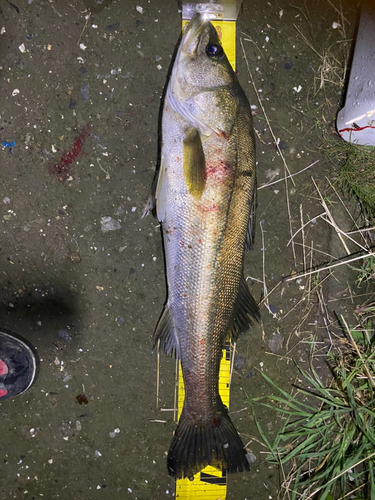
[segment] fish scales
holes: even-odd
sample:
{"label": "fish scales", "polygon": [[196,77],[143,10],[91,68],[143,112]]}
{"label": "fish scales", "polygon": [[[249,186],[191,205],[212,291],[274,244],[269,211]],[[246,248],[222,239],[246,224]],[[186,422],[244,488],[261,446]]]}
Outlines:
{"label": "fish scales", "polygon": [[254,207],[255,173],[254,139],[250,106],[222,49],[215,29],[198,14],[194,16],[186,29],[177,54],[167,91],[163,108],[161,165],[155,195],[158,219],[162,222],[168,291],[168,299],[154,335],[154,343],[159,339],[167,352],[180,357],[185,387],[185,404],[168,455],[168,468],[170,475],[178,477],[190,477],[208,464],[227,469],[230,473],[249,469],[243,444],[219,396],[218,377],[223,345],[229,336],[236,338],[239,332],[246,331],[258,316],[258,308],[243,278],[243,265],[245,244]]}

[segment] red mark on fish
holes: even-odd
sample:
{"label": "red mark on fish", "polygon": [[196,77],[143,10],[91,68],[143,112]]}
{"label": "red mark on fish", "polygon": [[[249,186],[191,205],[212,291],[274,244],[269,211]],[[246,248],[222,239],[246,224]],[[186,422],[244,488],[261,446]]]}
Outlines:
{"label": "red mark on fish", "polygon": [[218,212],[220,207],[219,206],[217,203],[211,203],[213,204],[200,205],[199,208],[203,213],[210,213],[214,212],[214,213]]}
{"label": "red mark on fish", "polygon": [[229,135],[224,131],[222,130],[216,133],[216,135],[220,138],[222,138],[226,140],[227,142],[229,139]]}
{"label": "red mark on fish", "polygon": [[64,151],[58,164],[50,165],[49,164],[48,169],[51,174],[55,175],[56,178],[62,182],[66,180],[69,177],[71,164],[82,154],[82,149],[87,136],[91,128],[91,124],[90,122],[82,128],[82,131],[78,137],[74,142],[72,146],[66,153]]}
{"label": "red mark on fish", "polygon": [[227,176],[231,174],[233,170],[232,166],[227,162],[221,160],[217,162],[207,162],[206,169],[206,174],[207,178],[211,177],[218,178],[222,178]]}

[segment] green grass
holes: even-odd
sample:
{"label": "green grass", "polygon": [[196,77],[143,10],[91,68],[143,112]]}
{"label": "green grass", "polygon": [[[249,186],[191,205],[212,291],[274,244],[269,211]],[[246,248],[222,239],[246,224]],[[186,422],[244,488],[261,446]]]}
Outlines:
{"label": "green grass", "polygon": [[350,266],[352,269],[358,272],[358,276],[356,282],[356,283],[358,287],[364,282],[366,282],[375,278],[375,260],[373,256],[371,255],[367,255],[369,256],[364,256],[362,266],[361,268]]}
{"label": "green grass", "polygon": [[[263,398],[248,399],[253,412],[258,430],[270,453],[267,460],[280,465],[283,475],[283,498],[294,499],[316,499],[323,500],[352,499],[375,500],[375,381],[375,348],[367,330],[359,331],[347,331],[346,341],[339,354],[331,357],[331,364],[334,377],[330,388],[323,385],[311,364],[309,373],[299,369],[309,389],[299,387],[295,397],[280,388],[263,372],[262,375],[274,391],[274,395]],[[270,443],[257,418],[255,410],[257,406],[273,409],[283,418],[283,424],[274,441]]]}
{"label": "green grass", "polygon": [[338,178],[339,183],[344,189],[358,198],[366,215],[373,219],[375,216],[375,148],[371,146],[363,146],[350,143],[343,140],[327,140],[324,149],[325,153],[334,164],[341,167]]}
{"label": "green grass", "polygon": [[355,313],[362,318],[362,317],[373,318],[375,315],[375,302],[369,302],[371,303],[367,303],[357,306],[355,310]]}

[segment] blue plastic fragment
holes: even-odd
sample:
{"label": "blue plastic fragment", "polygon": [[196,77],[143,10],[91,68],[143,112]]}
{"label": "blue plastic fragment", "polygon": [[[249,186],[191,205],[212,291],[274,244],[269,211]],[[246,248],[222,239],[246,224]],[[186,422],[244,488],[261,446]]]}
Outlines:
{"label": "blue plastic fragment", "polygon": [[16,146],[16,145],[15,141],[7,142],[9,141],[2,141],[2,145],[6,148],[6,147],[11,148]]}
{"label": "blue plastic fragment", "polygon": [[81,96],[84,103],[88,103],[89,101],[89,85],[90,84],[86,83],[82,85],[80,90],[81,92]]}

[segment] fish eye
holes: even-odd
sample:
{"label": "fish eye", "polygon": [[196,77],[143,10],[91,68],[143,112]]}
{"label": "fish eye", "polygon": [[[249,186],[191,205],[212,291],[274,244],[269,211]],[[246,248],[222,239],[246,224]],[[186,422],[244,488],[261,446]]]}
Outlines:
{"label": "fish eye", "polygon": [[219,44],[208,44],[205,50],[208,57],[215,59],[220,59],[224,56],[224,52],[222,46]]}

